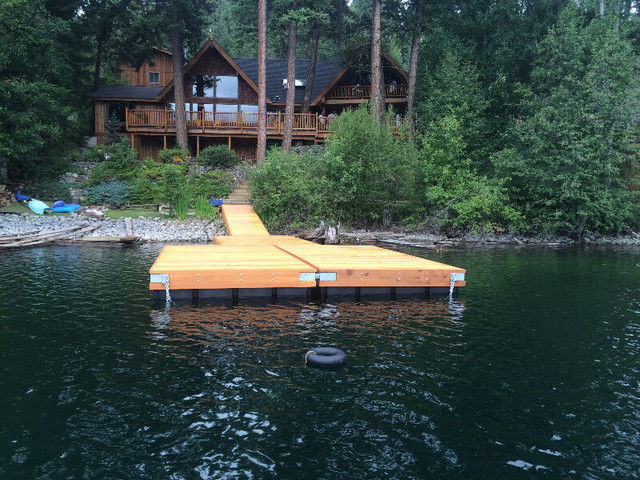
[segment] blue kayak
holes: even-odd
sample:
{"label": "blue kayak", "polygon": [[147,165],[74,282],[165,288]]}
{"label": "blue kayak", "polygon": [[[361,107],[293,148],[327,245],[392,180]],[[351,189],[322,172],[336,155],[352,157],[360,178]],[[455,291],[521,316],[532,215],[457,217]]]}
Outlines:
{"label": "blue kayak", "polygon": [[81,205],[72,203],[70,204],[66,204],[62,201],[56,201],[52,206],[52,211],[55,213],[68,213],[76,211],[81,209]]}
{"label": "blue kayak", "polygon": [[23,204],[35,213],[41,215],[46,212],[51,212],[51,207],[39,200],[34,199],[18,192],[15,195],[16,200]]}

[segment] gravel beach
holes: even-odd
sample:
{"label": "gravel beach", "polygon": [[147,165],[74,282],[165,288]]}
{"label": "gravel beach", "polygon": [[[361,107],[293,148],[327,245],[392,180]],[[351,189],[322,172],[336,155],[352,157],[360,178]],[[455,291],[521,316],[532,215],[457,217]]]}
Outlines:
{"label": "gravel beach", "polygon": [[[70,214],[66,216],[35,216],[28,213],[18,215],[0,215],[0,236],[7,235],[15,235],[38,232],[44,233],[53,232],[80,225],[93,226],[98,228],[78,238],[97,237],[123,237],[127,236],[124,218],[118,219],[97,219],[82,215]],[[131,219],[132,234],[146,242],[157,242],[174,243],[183,242],[198,243],[210,241],[212,236],[226,234],[223,220],[219,218],[212,222],[206,219],[198,218],[183,220],[177,220],[152,217],[139,217]]]}

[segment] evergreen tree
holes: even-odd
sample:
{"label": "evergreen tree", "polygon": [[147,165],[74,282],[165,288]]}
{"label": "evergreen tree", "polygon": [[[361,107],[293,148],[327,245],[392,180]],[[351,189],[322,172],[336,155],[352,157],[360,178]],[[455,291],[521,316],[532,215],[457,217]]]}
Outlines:
{"label": "evergreen tree", "polygon": [[631,189],[622,167],[637,162],[637,120],[639,104],[636,59],[629,41],[624,39],[612,21],[586,18],[574,6],[566,9],[543,41],[532,76],[532,87],[523,89],[525,117],[518,129],[519,139],[517,150],[504,151],[497,159],[497,165],[502,176],[507,179],[512,199],[522,210],[535,228],[553,232],[564,231],[580,239],[585,232],[603,232],[616,230],[638,221],[637,203],[639,191]]}

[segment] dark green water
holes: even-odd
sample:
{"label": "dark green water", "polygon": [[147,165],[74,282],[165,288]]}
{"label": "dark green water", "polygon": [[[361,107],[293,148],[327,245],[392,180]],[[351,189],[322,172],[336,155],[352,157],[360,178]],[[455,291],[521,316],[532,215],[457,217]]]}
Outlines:
{"label": "dark green water", "polygon": [[[159,251],[158,247],[127,249],[62,247],[33,249],[0,254],[0,479],[281,478],[287,479],[564,478],[615,479],[638,478],[640,467],[640,249],[614,250],[548,249],[477,249],[429,254],[429,258],[466,267],[468,284],[452,302],[447,299],[293,304],[265,306],[174,306],[167,312],[150,300],[147,271]],[[348,352],[348,365],[334,372],[304,367],[304,355],[309,346],[336,345]]]}

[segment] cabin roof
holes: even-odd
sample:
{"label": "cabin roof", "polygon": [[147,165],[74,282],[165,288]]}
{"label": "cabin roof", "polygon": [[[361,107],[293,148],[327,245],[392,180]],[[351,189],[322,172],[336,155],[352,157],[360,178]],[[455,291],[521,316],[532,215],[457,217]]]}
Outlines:
{"label": "cabin roof", "polygon": [[[266,95],[272,103],[286,103],[286,98],[287,90],[283,88],[283,80],[287,78],[288,63],[286,59],[267,59],[266,91]],[[317,61],[311,100],[312,102],[334,78],[341,70],[340,66],[337,63],[329,61]],[[257,84],[258,82],[258,59],[254,58],[234,58],[235,61],[250,78]],[[309,60],[296,60],[296,79],[301,80],[306,80],[307,72],[309,64]],[[296,89],[295,103],[302,103],[306,87]]]}
{"label": "cabin roof", "polygon": [[110,85],[104,87],[93,93],[89,96],[95,99],[124,100],[155,100],[158,95],[162,92],[164,86],[147,86],[125,85]]}

